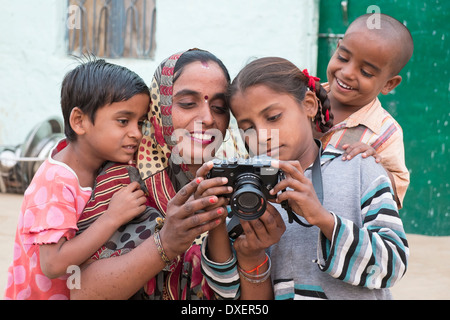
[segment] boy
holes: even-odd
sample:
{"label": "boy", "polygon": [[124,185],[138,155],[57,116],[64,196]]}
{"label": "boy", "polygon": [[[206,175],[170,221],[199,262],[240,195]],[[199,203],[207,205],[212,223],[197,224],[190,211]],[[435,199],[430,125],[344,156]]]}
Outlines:
{"label": "boy", "polygon": [[329,92],[329,97],[334,118],[334,127],[321,137],[324,147],[330,144],[337,148],[347,149],[348,159],[359,152],[352,153],[347,146],[356,142],[361,142],[370,146],[382,157],[382,163],[390,176],[396,195],[397,204],[400,210],[409,182],[409,173],[405,165],[404,154],[403,135],[401,127],[396,121],[381,105],[377,97],[379,93],[386,95],[399,85],[402,79],[398,74],[410,59],[413,52],[413,41],[410,33],[404,25],[395,19],[385,14],[380,14],[380,29],[368,29],[367,20],[372,14],[368,14],[359,17],[350,25],[330,61],[327,70],[328,84],[323,85]]}
{"label": "boy", "polygon": [[123,67],[107,63],[103,60],[95,60],[83,63],[66,75],[62,84],[61,95],[61,106],[64,119],[66,139],[60,142],[40,168],[25,192],[17,229],[14,248],[13,262],[8,271],[8,281],[5,295],[5,299],[69,299],[69,289],[66,284],[66,273],[69,266],[82,264],[102,245],[106,242],[119,227],[144,211],[146,199],[137,182],[132,183],[118,191],[114,196],[106,212],[102,215],[82,234],[76,235],[78,219],[91,195],[95,179],[102,164],[106,161],[127,163],[133,159],[142,137],[141,128],[146,117],[150,100],[148,88],[140,77],[133,72]]}

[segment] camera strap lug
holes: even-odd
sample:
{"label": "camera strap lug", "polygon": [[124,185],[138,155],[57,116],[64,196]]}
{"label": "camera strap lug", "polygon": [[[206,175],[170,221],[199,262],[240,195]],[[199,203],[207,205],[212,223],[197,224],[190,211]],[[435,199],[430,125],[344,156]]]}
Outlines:
{"label": "camera strap lug", "polygon": [[[317,196],[321,204],[323,205],[323,189],[321,169],[321,165],[320,160],[322,152],[322,146],[321,142],[316,142],[319,147],[319,152],[317,156],[311,169],[311,173],[313,186]],[[288,204],[288,200],[284,200],[281,204],[283,208],[287,211],[288,215],[289,223],[293,223],[294,221],[301,225],[305,227],[311,227],[314,225],[301,221],[297,215],[291,208]]]}

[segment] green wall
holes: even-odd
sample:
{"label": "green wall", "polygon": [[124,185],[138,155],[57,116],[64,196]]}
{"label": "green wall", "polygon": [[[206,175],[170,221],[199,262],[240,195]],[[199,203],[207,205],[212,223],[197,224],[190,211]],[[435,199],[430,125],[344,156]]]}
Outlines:
{"label": "green wall", "polygon": [[[356,17],[373,11],[367,12],[369,6],[377,5],[382,13],[388,14],[405,23],[411,32],[415,46],[413,57],[400,74],[403,78],[402,84],[387,96],[380,95],[380,99],[384,107],[393,115],[403,128],[405,149],[406,164],[411,174],[411,182],[404,201],[404,208],[400,210],[406,232],[427,235],[450,235],[450,202],[449,147],[450,127],[449,123],[450,107],[450,83],[449,79],[450,53],[450,1],[446,0],[370,1],[356,1],[348,0],[348,22],[353,21]],[[346,25],[340,0],[320,0],[319,34],[338,34],[346,32]],[[318,76],[326,82],[326,68],[330,57],[336,46],[337,39],[319,37]]]}

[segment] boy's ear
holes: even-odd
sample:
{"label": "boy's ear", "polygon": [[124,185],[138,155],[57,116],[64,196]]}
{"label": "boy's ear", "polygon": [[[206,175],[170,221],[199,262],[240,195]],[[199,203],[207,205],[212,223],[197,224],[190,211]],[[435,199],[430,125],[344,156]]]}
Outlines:
{"label": "boy's ear", "polygon": [[314,117],[315,117],[318,111],[318,104],[316,95],[311,91],[308,90],[305,95],[305,97],[302,104],[305,112],[309,118]]}
{"label": "boy's ear", "polygon": [[83,135],[85,132],[85,122],[87,118],[87,115],[78,107],[76,107],[72,109],[69,119],[70,126],[77,135]]}
{"label": "boy's ear", "polygon": [[383,88],[382,87],[381,93],[384,95],[386,95],[401,83],[402,79],[403,78],[399,75],[396,75],[388,80]]}

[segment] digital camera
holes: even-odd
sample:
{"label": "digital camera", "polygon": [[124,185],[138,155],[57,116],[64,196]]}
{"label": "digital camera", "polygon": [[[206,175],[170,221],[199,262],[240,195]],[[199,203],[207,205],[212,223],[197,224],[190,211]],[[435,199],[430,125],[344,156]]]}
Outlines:
{"label": "digital camera", "polygon": [[275,199],[277,195],[270,195],[269,192],[278,182],[284,178],[283,172],[277,168],[271,166],[271,158],[267,156],[260,156],[247,159],[237,158],[230,158],[225,160],[213,159],[214,166],[208,174],[207,178],[222,177],[228,178],[227,185],[233,187],[233,191],[229,194],[223,195],[230,198],[230,205],[232,213],[241,219],[248,220],[253,220],[259,218],[266,210],[267,199]]}

